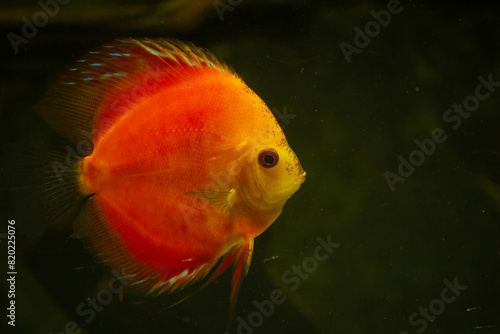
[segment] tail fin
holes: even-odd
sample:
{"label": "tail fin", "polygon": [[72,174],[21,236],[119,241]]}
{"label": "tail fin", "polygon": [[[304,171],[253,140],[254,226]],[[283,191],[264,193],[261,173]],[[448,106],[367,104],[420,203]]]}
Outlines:
{"label": "tail fin", "polygon": [[2,169],[0,176],[0,180],[2,184],[2,192],[6,192],[11,202],[13,213],[12,219],[16,219],[16,224],[28,237],[33,238],[40,236],[45,229],[65,213],[81,205],[86,196],[81,189],[78,172],[80,157],[70,157],[62,153],[48,151],[20,145],[9,145],[2,147],[4,155],[0,158]]}

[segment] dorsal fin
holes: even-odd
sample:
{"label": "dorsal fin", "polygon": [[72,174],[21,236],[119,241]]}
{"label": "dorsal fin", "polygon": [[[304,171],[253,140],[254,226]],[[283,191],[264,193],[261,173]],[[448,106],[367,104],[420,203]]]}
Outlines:
{"label": "dorsal fin", "polygon": [[56,85],[48,91],[36,107],[47,122],[75,143],[90,139],[95,143],[101,133],[105,132],[111,124],[121,117],[144,97],[155,92],[159,88],[173,84],[190,71],[202,71],[208,69],[214,69],[235,74],[224,62],[210,52],[188,43],[172,39],[152,38],[135,39],[122,37],[102,46],[95,51],[89,52],[74,63],[59,79]]}

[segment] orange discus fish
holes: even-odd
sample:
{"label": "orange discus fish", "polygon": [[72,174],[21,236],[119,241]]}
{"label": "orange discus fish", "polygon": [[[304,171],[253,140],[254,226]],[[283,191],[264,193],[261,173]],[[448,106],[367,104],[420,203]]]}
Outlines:
{"label": "orange discus fish", "polygon": [[87,199],[75,224],[74,236],[78,238],[111,268],[131,275],[130,284],[154,293],[171,292],[200,281],[212,273],[205,283],[210,283],[228,267],[234,265],[231,295],[232,308],[239,287],[248,270],[253,250],[254,239],[270,226],[280,214],[285,203],[305,180],[305,173],[269,108],[227,65],[212,54],[190,44],[174,40],[125,38],[116,40],[84,56],[62,75],[58,84],[47,93],[38,107],[45,120],[72,141],[78,151],[85,156],[69,171],[59,163],[52,164],[61,186],[77,188],[79,198]]}

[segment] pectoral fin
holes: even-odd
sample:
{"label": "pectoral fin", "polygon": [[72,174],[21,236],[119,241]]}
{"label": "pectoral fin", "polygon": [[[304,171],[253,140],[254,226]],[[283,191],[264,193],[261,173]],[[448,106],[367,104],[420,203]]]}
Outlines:
{"label": "pectoral fin", "polygon": [[221,212],[225,214],[229,214],[229,212],[234,202],[235,194],[235,189],[232,189],[228,192],[221,192],[206,190],[198,190],[184,193],[186,194],[183,195],[187,195],[202,199],[214,207]]}

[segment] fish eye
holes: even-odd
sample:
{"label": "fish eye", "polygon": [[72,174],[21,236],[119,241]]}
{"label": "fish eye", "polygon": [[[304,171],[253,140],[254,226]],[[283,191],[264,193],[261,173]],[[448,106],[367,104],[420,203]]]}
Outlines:
{"label": "fish eye", "polygon": [[277,152],[271,149],[265,149],[259,153],[258,160],[261,166],[265,168],[273,168],[277,164],[279,160],[279,156]]}

